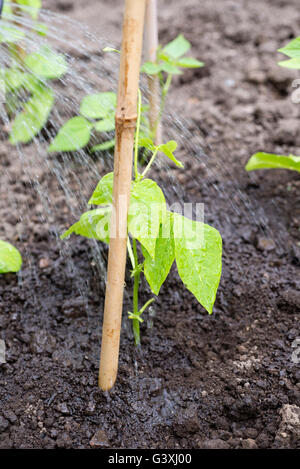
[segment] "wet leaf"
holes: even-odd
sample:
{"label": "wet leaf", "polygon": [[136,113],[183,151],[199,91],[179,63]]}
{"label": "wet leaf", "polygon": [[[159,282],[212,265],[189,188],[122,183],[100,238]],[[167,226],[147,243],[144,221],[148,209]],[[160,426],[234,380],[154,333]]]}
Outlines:
{"label": "wet leaf", "polygon": [[159,235],[156,241],[154,258],[151,258],[146,249],[142,247],[143,254],[145,258],[144,265],[144,273],[151,289],[154,294],[158,295],[161,287],[168,275],[175,258],[175,250],[173,228],[173,220],[172,215],[168,211],[165,220],[160,226]]}
{"label": "wet leaf", "polygon": [[278,49],[278,52],[280,52],[286,55],[291,58],[300,58],[300,36],[291,41],[285,46],[282,48]]}
{"label": "wet leaf", "polygon": [[109,132],[114,130],[115,128],[115,120],[111,118],[107,118],[109,119],[104,119],[97,122],[94,125],[95,130],[99,132]]}
{"label": "wet leaf", "polygon": [[300,69],[300,58],[293,58],[289,60],[286,60],[278,62],[278,66],[279,65],[285,68],[296,69]]}
{"label": "wet leaf", "polygon": [[26,103],[22,112],[18,114],[13,122],[9,139],[12,144],[15,145],[19,143],[27,143],[32,140],[33,137],[37,135],[46,123],[54,103],[54,95],[51,89],[42,85],[38,86],[36,84],[35,93]]}
{"label": "wet leaf", "polygon": [[27,55],[24,62],[27,68],[33,73],[37,76],[49,79],[55,79],[59,78],[65,74],[67,70],[67,64],[65,59],[63,55],[55,53],[48,47],[43,47],[40,51]]}
{"label": "wet leaf", "polygon": [[175,257],[179,275],[188,290],[192,292],[202,306],[211,314],[221,276],[222,262],[222,240],[218,231],[212,227],[203,223],[191,220],[176,213],[173,213],[174,227]]}
{"label": "wet leaf", "polygon": [[142,65],[141,69],[141,73],[145,73],[149,75],[157,75],[162,69],[161,65],[151,62],[146,62]]}
{"label": "wet leaf", "polygon": [[107,141],[100,144],[96,145],[92,147],[91,152],[94,153],[98,151],[100,151],[99,152],[108,150],[114,147],[115,145],[115,139],[114,139]]}
{"label": "wet leaf", "polygon": [[178,67],[187,68],[196,68],[203,67],[204,65],[204,63],[199,61],[198,60],[191,57],[183,57],[176,62],[176,64]]}
{"label": "wet leaf", "polygon": [[130,206],[128,216],[128,230],[133,237],[139,240],[139,241],[146,249],[151,257],[154,259],[156,239],[159,234],[160,225],[164,220],[166,216],[166,202],[163,193],[157,184],[152,179],[144,179],[138,182],[133,182],[131,191]]}
{"label": "wet leaf", "polygon": [[82,117],[77,116],[69,120],[59,131],[59,132],[51,144],[48,148],[48,152],[62,152],[78,150],[86,146],[89,143],[92,125],[89,121]]}
{"label": "wet leaf", "polygon": [[181,33],[178,37],[170,42],[163,48],[163,52],[174,59],[177,59],[185,54],[190,50],[191,46],[191,44],[186,40],[182,34]]}
{"label": "wet leaf", "polygon": [[176,164],[176,166],[183,168],[185,166],[178,160],[177,160],[173,153],[176,149],[177,148],[177,144],[176,141],[172,140],[164,144],[158,146],[158,150],[162,152],[172,161]]}
{"label": "wet leaf", "polygon": [[97,93],[89,95],[83,98],[81,102],[80,109],[80,113],[85,117],[91,119],[105,119],[109,118],[111,119],[115,112],[117,98],[115,92],[104,92],[102,93]]}
{"label": "wet leaf", "polygon": [[42,6],[42,0],[18,0],[15,2],[26,7],[28,8],[24,8],[24,12],[25,12],[31,15],[33,19],[37,19],[39,12]]}
{"label": "wet leaf", "polygon": [[82,214],[79,221],[74,224],[60,236],[62,240],[69,237],[72,233],[86,237],[90,239],[95,239],[109,243],[109,227],[111,212],[111,207],[105,207],[97,209],[88,211]]}
{"label": "wet leaf", "polygon": [[300,156],[288,155],[290,156],[279,155],[260,152],[253,155],[249,160],[246,166],[246,170],[249,171],[261,169],[283,169],[294,170],[300,172]]}
{"label": "wet leaf", "polygon": [[2,240],[0,240],[0,273],[18,272],[21,268],[22,263],[22,259],[21,255],[17,249],[9,243]]}
{"label": "wet leaf", "polygon": [[93,194],[88,203],[90,204],[99,205],[105,205],[110,204],[112,203],[113,185],[113,172],[106,174],[99,182]]}

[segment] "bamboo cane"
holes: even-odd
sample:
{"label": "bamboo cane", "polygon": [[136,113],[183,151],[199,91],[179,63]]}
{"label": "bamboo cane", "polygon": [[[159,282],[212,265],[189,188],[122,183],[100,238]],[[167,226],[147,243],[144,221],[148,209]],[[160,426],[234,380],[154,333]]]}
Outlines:
{"label": "bamboo cane", "polygon": [[[160,104],[160,88],[159,79],[157,75],[148,76],[149,108],[149,114],[150,130],[154,133],[153,137],[156,145],[163,143],[162,142],[162,128],[160,122],[158,124]],[[157,12],[157,0],[147,0],[146,17],[146,55],[148,61],[156,63],[157,61],[158,35]]]}
{"label": "bamboo cane", "polygon": [[114,160],[113,203],[112,210],[106,291],[99,375],[99,386],[105,391],[111,389],[115,382],[118,368],[120,335],[122,312],[124,282],[127,250],[127,217],[130,195],[132,172],[132,161],[134,138],[137,116],[137,100],[143,32],[146,0],[125,0],[125,8],[123,24],[123,34],[116,117],[116,138]]}

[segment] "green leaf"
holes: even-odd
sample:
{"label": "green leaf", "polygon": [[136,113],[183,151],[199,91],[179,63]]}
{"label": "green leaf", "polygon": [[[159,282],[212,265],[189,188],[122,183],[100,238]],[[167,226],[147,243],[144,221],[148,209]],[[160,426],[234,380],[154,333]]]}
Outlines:
{"label": "green leaf", "polygon": [[191,46],[191,44],[186,40],[182,34],[181,33],[178,37],[170,42],[163,48],[163,52],[175,59],[177,59],[185,54],[190,50]]}
{"label": "green leaf", "polygon": [[82,117],[77,116],[71,119],[60,129],[58,134],[48,148],[48,152],[62,152],[79,150],[87,145],[90,139],[92,125],[89,121]]}
{"label": "green leaf", "polygon": [[16,67],[12,67],[5,70],[5,81],[7,89],[7,91],[13,91],[19,89],[26,81],[29,75],[21,71],[17,68]]}
{"label": "green leaf", "polygon": [[141,244],[145,247],[151,257],[154,259],[156,239],[159,234],[160,225],[164,220],[166,216],[166,202],[163,193],[157,184],[152,179],[144,179],[140,181],[132,183],[131,196],[128,217],[128,230],[134,238],[138,239]]}
{"label": "green leaf", "polygon": [[22,112],[17,115],[12,125],[9,139],[12,144],[15,145],[19,143],[27,143],[32,140],[33,137],[37,135],[46,123],[54,103],[54,95],[52,89],[49,88],[43,85],[37,86],[37,84],[35,89],[36,93],[27,101]]}
{"label": "green leaf", "polygon": [[112,115],[115,111],[117,98],[115,92],[103,92],[89,95],[83,98],[80,107],[80,113],[85,117],[91,119],[101,119],[112,118]]}
{"label": "green leaf", "polygon": [[178,67],[187,68],[196,68],[203,67],[204,65],[204,63],[199,61],[198,60],[191,57],[183,57],[176,62],[176,64]]}
{"label": "green leaf", "polygon": [[111,207],[98,208],[100,209],[91,210],[86,212],[81,216],[79,221],[74,224],[67,230],[61,235],[61,239],[68,238],[72,233],[86,237],[90,239],[95,239],[109,243],[109,228],[111,212]]}
{"label": "green leaf", "polygon": [[212,227],[203,223],[191,220],[173,212],[174,227],[175,257],[179,275],[188,290],[192,292],[202,306],[211,314],[217,291],[221,275],[222,263],[222,240],[218,231]]}
{"label": "green leaf", "polygon": [[0,43],[16,43],[23,39],[25,35],[23,31],[17,26],[13,26],[1,25],[0,34]]}
{"label": "green leaf", "polygon": [[114,52],[119,54],[122,52],[119,50],[114,48],[108,47],[106,47],[102,49],[104,53],[105,52]]}
{"label": "green leaf", "polygon": [[48,31],[48,28],[46,24],[38,22],[36,22],[33,28],[36,33],[41,36],[46,36]]}
{"label": "green leaf", "polygon": [[177,160],[173,153],[176,149],[177,148],[177,144],[176,141],[172,140],[164,144],[158,146],[158,150],[162,152],[179,167],[183,168],[185,166],[178,160]]}
{"label": "green leaf", "polygon": [[158,295],[161,287],[168,275],[175,258],[175,251],[173,227],[173,217],[168,211],[165,220],[160,227],[159,235],[156,241],[154,258],[153,260],[144,247],[142,247],[143,254],[145,258],[144,265],[144,273],[151,289],[154,294]]}
{"label": "green leaf", "polygon": [[107,141],[100,144],[96,145],[91,148],[91,152],[94,153],[98,151],[105,151],[110,149],[114,147],[115,145],[115,139],[113,139],[108,141]]}
{"label": "green leaf", "polygon": [[22,259],[21,255],[17,249],[9,243],[4,241],[0,240],[0,273],[18,272],[21,268],[22,263]]}
{"label": "green leaf", "polygon": [[154,144],[152,139],[148,137],[142,137],[140,138],[139,139],[139,146],[142,147],[143,147],[151,151],[155,151],[156,147]]}
{"label": "green leaf", "polygon": [[54,53],[49,47],[43,47],[40,51],[27,55],[24,62],[28,69],[37,76],[42,77],[48,79],[55,79],[59,78],[65,74],[67,70],[67,64],[65,59],[63,55]]}
{"label": "green leaf", "polygon": [[115,128],[115,123],[114,119],[110,119],[104,119],[95,123],[94,126],[95,130],[99,132],[109,132],[114,130]]}
{"label": "green leaf", "polygon": [[288,155],[290,156],[279,155],[260,152],[253,155],[249,160],[246,166],[246,170],[249,171],[260,169],[271,169],[269,168],[278,169],[283,169],[294,170],[300,172],[300,156]]}
{"label": "green leaf", "polygon": [[149,75],[157,75],[162,69],[161,65],[151,62],[146,62],[142,65],[141,69],[141,73],[145,73]]}
{"label": "green leaf", "polygon": [[300,58],[293,58],[291,59],[278,62],[278,65],[282,66],[281,67],[293,69],[300,69]]}
{"label": "green leaf", "polygon": [[28,9],[24,9],[24,11],[29,13],[32,17],[33,19],[37,19],[39,12],[42,6],[42,1],[40,0],[17,0],[17,3],[26,7],[28,7]]}
{"label": "green leaf", "polygon": [[280,52],[292,58],[300,58],[300,37],[296,37],[298,38],[294,39],[288,43],[285,47],[278,49],[278,52]]}
{"label": "green leaf", "polygon": [[161,64],[161,70],[169,74],[175,75],[179,75],[183,73],[182,72],[177,66],[173,64],[168,62],[165,62]]}
{"label": "green leaf", "polygon": [[99,205],[103,205],[112,204],[113,184],[113,172],[106,174],[99,182],[93,194],[88,203],[91,204]]}

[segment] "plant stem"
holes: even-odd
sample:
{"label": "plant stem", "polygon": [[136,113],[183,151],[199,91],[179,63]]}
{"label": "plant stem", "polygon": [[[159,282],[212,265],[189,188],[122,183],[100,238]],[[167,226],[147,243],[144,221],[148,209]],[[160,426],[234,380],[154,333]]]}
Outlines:
{"label": "plant stem", "polygon": [[166,102],[166,98],[172,81],[173,76],[172,74],[168,74],[166,81],[163,86],[162,88],[161,99],[160,109],[159,111],[158,118],[157,118],[154,130],[154,136],[156,132],[158,127],[161,122],[162,116],[164,112]]}
{"label": "plant stem", "polygon": [[[133,314],[136,315],[138,314],[138,293],[140,278],[140,272],[138,268],[138,262],[137,245],[136,240],[137,239],[133,238],[133,252],[135,265],[134,280],[133,301]],[[133,319],[133,329],[135,341],[135,344],[138,345],[140,344],[140,323],[138,319]]]}
{"label": "plant stem", "polygon": [[157,148],[153,153],[151,158],[149,162],[146,167],[141,176],[141,178],[144,178],[149,170],[154,161],[156,156],[157,156],[158,150]]}
{"label": "plant stem", "polygon": [[129,256],[132,266],[133,270],[134,269],[136,268],[134,256],[131,245],[130,240],[128,235],[127,242],[127,247]]}

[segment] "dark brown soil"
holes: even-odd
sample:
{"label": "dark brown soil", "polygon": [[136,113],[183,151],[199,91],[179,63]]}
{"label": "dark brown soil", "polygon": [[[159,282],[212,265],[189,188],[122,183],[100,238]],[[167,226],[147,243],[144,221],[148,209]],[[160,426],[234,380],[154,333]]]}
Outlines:
{"label": "dark brown soil", "polygon": [[[40,188],[57,209],[54,215],[45,213],[22,163],[6,142],[1,143],[0,207],[1,221],[0,236],[14,242],[23,253],[24,263],[21,276],[10,275],[0,276],[0,336],[7,346],[7,363],[0,366],[0,448],[88,448],[92,447],[131,448],[300,448],[300,370],[295,358],[295,340],[300,337],[299,324],[300,303],[299,278],[300,178],[295,172],[274,171],[246,174],[244,166],[250,154],[259,150],[300,154],[299,107],[291,102],[292,81],[298,74],[278,68],[276,50],[300,32],[300,16],[297,0],[230,1],[190,0],[164,0],[161,4],[160,21],[161,41],[166,42],[181,32],[193,43],[193,54],[206,63],[206,68],[188,72],[175,81],[169,99],[169,107],[188,119],[190,135],[200,141],[207,157],[196,158],[182,147],[181,154],[186,164],[186,172],[173,171],[186,199],[205,202],[206,221],[220,229],[224,242],[224,268],[214,314],[209,317],[180,283],[174,271],[168,279],[155,306],[154,322],[143,325],[142,350],[134,348],[126,317],[121,342],[119,380],[110,394],[104,393],[97,388],[97,374],[103,304],[103,275],[91,264],[93,243],[75,237],[64,252],[55,234],[73,220],[53,174],[43,167],[37,169]],[[112,40],[117,43],[120,37],[121,1],[48,1],[45,6],[90,24],[94,33],[113,34]],[[29,159],[34,147],[24,149]]]}

